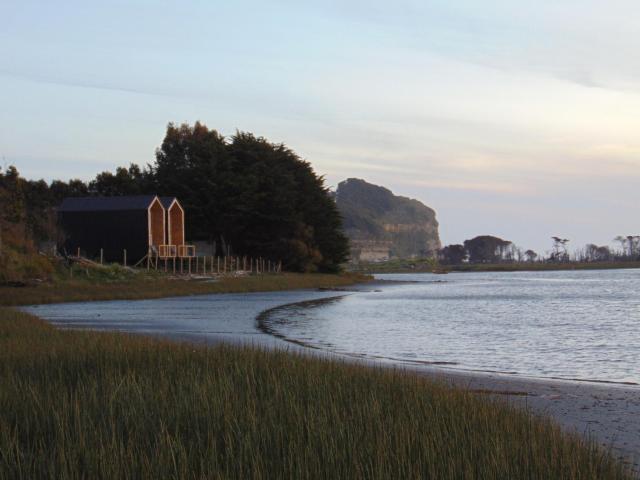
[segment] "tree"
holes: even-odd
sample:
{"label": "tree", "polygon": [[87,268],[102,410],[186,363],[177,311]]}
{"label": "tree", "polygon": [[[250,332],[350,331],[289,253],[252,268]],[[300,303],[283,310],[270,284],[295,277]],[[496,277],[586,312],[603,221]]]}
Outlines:
{"label": "tree", "polygon": [[0,169],[0,204],[2,207],[0,210],[0,216],[8,222],[17,223],[24,221],[25,215],[25,201],[23,189],[24,180],[20,178],[19,174],[15,166],[9,166],[4,174]]}
{"label": "tree", "polygon": [[148,193],[151,189],[150,181],[148,172],[143,172],[137,164],[130,164],[129,168],[122,167],[118,167],[115,174],[107,171],[98,174],[94,180],[90,182],[88,189],[91,194],[105,196],[139,195],[144,193]]}
{"label": "tree", "polygon": [[619,235],[612,239],[616,242],[620,243],[621,251],[621,253],[624,257],[625,253],[626,244],[627,240],[626,237]]}
{"label": "tree", "polygon": [[533,263],[538,258],[538,254],[534,251],[530,249],[524,252],[525,257],[528,262]]}
{"label": "tree", "polygon": [[599,246],[596,251],[596,257],[598,261],[607,261],[611,260],[612,255],[610,250],[608,246]]}
{"label": "tree", "polygon": [[637,256],[636,255],[638,248],[638,243],[640,240],[640,236],[629,235],[626,237],[626,241],[628,252],[628,256],[631,257]]}
{"label": "tree", "polygon": [[224,253],[244,254],[282,262],[284,267],[291,270],[336,272],[346,260],[349,250],[348,241],[343,232],[341,215],[322,178],[315,173],[310,165],[284,144],[275,144],[249,133],[238,132],[229,140],[197,121],[193,126],[169,124],[162,144],[156,151],[156,162],[143,169],[134,164],[98,174],[88,185],[80,180],[54,181],[49,185],[43,181],[25,181],[13,166],[0,174],[0,220],[13,222],[40,238],[53,239],[58,235],[51,230],[54,225],[54,209],[66,197],[94,195],[124,195],[155,194],[178,197],[187,212],[186,237],[195,240],[206,240],[221,246]]}
{"label": "tree", "polygon": [[324,179],[316,175],[308,162],[304,161],[283,144],[272,144],[265,139],[245,132],[237,132],[230,141],[197,121],[193,126],[169,124],[163,143],[156,153],[156,163],[149,168],[150,185],[161,195],[174,195],[180,198],[189,216],[187,226],[188,236],[195,239],[218,240],[223,247],[231,245],[236,253],[258,256],[283,261],[286,268],[299,271],[337,271],[347,258],[348,242],[342,231],[341,219],[336,206],[324,184]]}
{"label": "tree", "polygon": [[510,241],[504,240],[498,237],[487,235],[478,236],[464,242],[464,246],[469,255],[469,261],[472,263],[497,263],[501,261],[507,250],[507,248],[513,243]]}
{"label": "tree", "polygon": [[569,260],[569,257],[566,246],[570,239],[564,239],[560,237],[554,236],[550,238],[552,238],[553,242],[553,251],[551,257],[552,260],[558,262],[565,262]]}
{"label": "tree", "polygon": [[458,265],[464,262],[467,257],[467,252],[464,246],[460,244],[453,244],[443,247],[438,253],[439,259],[441,263],[449,265]]}

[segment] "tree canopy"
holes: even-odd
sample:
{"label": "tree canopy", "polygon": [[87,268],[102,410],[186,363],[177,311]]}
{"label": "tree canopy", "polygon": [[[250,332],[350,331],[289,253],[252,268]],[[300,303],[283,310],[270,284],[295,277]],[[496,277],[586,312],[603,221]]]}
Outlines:
{"label": "tree canopy", "polygon": [[489,235],[483,235],[481,236],[477,236],[469,240],[464,240],[464,246],[469,255],[469,263],[496,263],[501,260],[506,248],[513,242]]}
{"label": "tree canopy", "polygon": [[178,197],[187,212],[187,239],[215,242],[221,253],[243,254],[281,261],[288,270],[336,272],[348,256],[348,241],[343,233],[341,216],[321,176],[317,175],[310,165],[284,144],[276,144],[247,132],[238,132],[229,139],[196,121],[195,125],[168,125],[163,142],[156,151],[155,162],[142,168],[135,164],[117,168],[115,172],[101,172],[88,185],[79,180],[46,182],[20,180],[15,169],[8,170],[2,180],[15,199],[6,203],[5,216],[28,217],[28,224],[37,239],[54,238],[49,229],[54,208],[67,196],[102,195],[106,196],[152,194]]}

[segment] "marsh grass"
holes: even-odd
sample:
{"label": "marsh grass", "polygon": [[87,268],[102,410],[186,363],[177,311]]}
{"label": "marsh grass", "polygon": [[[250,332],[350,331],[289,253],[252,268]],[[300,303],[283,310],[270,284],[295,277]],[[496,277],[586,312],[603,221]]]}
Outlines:
{"label": "marsh grass", "polygon": [[32,316],[6,308],[0,310],[0,478],[22,479],[45,478],[315,478],[552,479],[615,479],[630,478],[611,456],[584,440],[561,432],[556,425],[494,400],[389,369],[376,369],[289,353],[223,346],[204,348],[118,334],[58,330]]}
{"label": "marsh grass", "polygon": [[223,277],[215,281],[172,279],[160,274],[147,273],[125,274],[121,272],[122,268],[113,268],[100,272],[92,271],[85,275],[80,272],[73,278],[58,278],[51,282],[21,287],[0,286],[0,305],[6,306],[64,302],[120,299],[124,300],[201,294],[224,293],[243,293],[247,292],[339,287],[369,281],[371,277],[354,273],[337,275],[327,274],[307,274],[287,273],[275,275],[265,275],[234,277]]}

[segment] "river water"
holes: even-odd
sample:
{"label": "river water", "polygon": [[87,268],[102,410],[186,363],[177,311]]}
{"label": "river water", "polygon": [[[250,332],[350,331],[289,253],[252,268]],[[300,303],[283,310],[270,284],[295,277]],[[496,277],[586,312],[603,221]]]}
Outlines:
{"label": "river water", "polygon": [[448,368],[540,377],[640,384],[640,270],[601,270],[597,271],[551,272],[418,274],[378,275],[381,280],[394,280],[402,283],[383,283],[343,292],[306,291],[200,296],[150,300],[77,303],[28,307],[30,311],[62,327],[120,330],[208,342],[227,341],[274,347],[306,345],[324,351],[403,364],[430,364]]}
{"label": "river water", "polygon": [[583,271],[492,273],[476,273],[379,275],[380,279],[414,282],[395,285],[382,285],[377,291],[348,294],[339,298],[284,307],[272,311],[262,320],[268,331],[290,340],[334,352],[408,363],[433,364],[451,368],[564,379],[640,383],[640,270]]}

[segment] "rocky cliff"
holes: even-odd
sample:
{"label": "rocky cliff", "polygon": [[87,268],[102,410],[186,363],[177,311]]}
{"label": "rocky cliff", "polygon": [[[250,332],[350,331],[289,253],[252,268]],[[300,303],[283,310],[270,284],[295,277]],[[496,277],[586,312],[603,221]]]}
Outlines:
{"label": "rocky cliff", "polygon": [[390,258],[403,258],[419,256],[428,256],[441,247],[438,231],[438,223],[435,217],[435,211],[416,200],[394,195],[391,191],[383,187],[371,184],[359,179],[351,178],[339,183],[335,196],[338,207],[343,216],[345,232],[351,241],[353,260],[370,261],[380,261]]}

